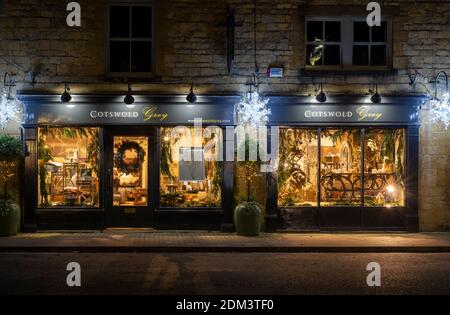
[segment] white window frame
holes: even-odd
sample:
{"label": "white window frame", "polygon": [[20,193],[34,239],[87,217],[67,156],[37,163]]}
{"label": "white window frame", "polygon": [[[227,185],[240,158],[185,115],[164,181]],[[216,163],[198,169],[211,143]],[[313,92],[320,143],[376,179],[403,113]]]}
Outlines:
{"label": "white window frame", "polygon": [[[376,71],[392,69],[392,19],[388,17],[382,17],[381,21],[386,23],[387,31],[386,42],[354,42],[353,22],[366,21],[366,17],[358,16],[313,16],[315,15],[305,17],[304,36],[304,56],[305,70],[350,70],[354,71],[369,70]],[[307,23],[310,21],[321,21],[325,22],[330,21],[341,21],[341,42],[309,42],[307,39]],[[307,45],[314,44],[340,44],[340,54],[341,65],[317,65],[313,66],[307,64],[306,60],[307,56]],[[356,66],[353,65],[353,47],[355,43],[368,46],[380,44],[386,45],[386,65],[380,66],[370,66],[372,65]],[[369,63],[370,61],[370,54],[369,56]]]}
{"label": "white window frame", "polygon": [[[155,6],[153,0],[135,0],[131,1],[115,0],[109,0],[107,7],[106,18],[106,22],[107,35],[106,39],[107,43],[106,60],[106,73],[108,77],[138,78],[148,78],[153,77],[154,68],[155,52],[154,29],[155,25],[154,18],[155,14],[154,13]],[[140,41],[147,42],[151,42],[151,72],[132,72],[130,68],[129,72],[114,72],[110,71],[110,61],[111,49],[110,45],[111,41],[119,41],[136,42]],[[121,6],[129,8],[134,7],[150,7],[152,10],[152,21],[151,26],[152,30],[150,38],[134,38],[131,36],[132,28],[132,12],[131,8],[129,11],[130,16],[129,37],[123,38],[110,38],[110,8],[114,6]],[[131,43],[130,45],[130,66],[131,68]]]}

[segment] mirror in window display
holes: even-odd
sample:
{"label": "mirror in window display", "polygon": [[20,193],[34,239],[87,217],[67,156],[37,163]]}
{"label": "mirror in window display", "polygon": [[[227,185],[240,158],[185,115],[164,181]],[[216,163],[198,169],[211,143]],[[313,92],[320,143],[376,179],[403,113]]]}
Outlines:
{"label": "mirror in window display", "polygon": [[181,128],[161,128],[161,149],[160,172],[160,202],[162,207],[221,207],[222,181],[222,163],[217,161],[218,147],[222,142],[222,130],[219,128],[200,128],[201,133],[195,132],[193,127],[185,127]]}
{"label": "mirror in window display", "polygon": [[114,137],[114,157],[113,180],[113,206],[148,206],[148,137],[137,137]]}
{"label": "mirror in window display", "polygon": [[294,207],[317,206],[317,197],[318,191],[317,186],[318,134],[317,130],[311,129],[283,128],[280,131],[278,178],[278,205],[281,207]]}
{"label": "mirror in window display", "polygon": [[100,155],[99,134],[99,128],[63,127],[44,127],[38,129],[38,205],[41,207],[99,207],[99,159]]}
{"label": "mirror in window display", "polygon": [[405,194],[405,129],[383,129],[371,128],[366,130],[364,156],[365,180],[364,188],[365,196],[365,206],[404,206]]}
{"label": "mirror in window display", "polygon": [[320,163],[321,175],[321,206],[356,206],[361,205],[361,133],[360,129],[323,129],[321,135],[321,159]]}

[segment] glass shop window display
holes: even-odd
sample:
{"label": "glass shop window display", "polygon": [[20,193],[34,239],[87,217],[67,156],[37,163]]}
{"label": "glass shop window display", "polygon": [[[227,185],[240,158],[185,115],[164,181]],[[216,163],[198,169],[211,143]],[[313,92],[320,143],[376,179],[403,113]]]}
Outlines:
{"label": "glass shop window display", "polygon": [[361,193],[361,129],[353,128],[347,129],[323,129],[321,135],[321,159],[320,164],[321,176],[320,180],[321,188],[321,206],[360,206],[362,198]]}
{"label": "glass shop window display", "polygon": [[161,128],[161,135],[160,185],[160,206],[169,208],[180,207],[184,208],[188,207],[213,208],[221,206],[222,180],[222,163],[218,157],[221,153],[222,137],[222,129],[215,127],[199,128],[195,129],[192,127],[178,127],[174,128]]}
{"label": "glass shop window display", "polygon": [[281,207],[305,207],[318,205],[317,198],[318,194],[317,183],[318,174],[317,170],[318,162],[318,132],[314,129],[286,128],[281,128],[280,131],[278,181],[279,192],[278,193],[278,205]]}
{"label": "glass shop window display", "polygon": [[52,207],[56,208],[61,207],[99,207],[99,158],[100,154],[99,135],[99,128],[65,127],[43,127],[38,129],[38,164],[39,168],[38,177],[38,205],[45,208]]}
{"label": "glass shop window display", "polygon": [[365,172],[364,195],[365,206],[376,207],[376,206],[391,207],[399,207],[405,205],[405,192],[406,180],[405,171],[406,167],[405,142],[405,129],[371,128],[366,130],[364,162]]}

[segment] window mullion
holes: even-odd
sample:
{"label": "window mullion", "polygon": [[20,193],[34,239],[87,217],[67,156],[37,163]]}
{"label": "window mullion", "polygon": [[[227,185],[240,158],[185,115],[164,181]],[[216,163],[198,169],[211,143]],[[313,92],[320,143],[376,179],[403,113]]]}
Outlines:
{"label": "window mullion", "polygon": [[131,74],[132,70],[132,33],[132,8],[130,5],[129,10],[129,71]]}
{"label": "window mullion", "polygon": [[353,33],[352,20],[347,17],[342,20],[342,34],[348,34],[348,36],[342,36],[341,40],[342,42],[342,66],[350,66],[352,65],[353,51]]}

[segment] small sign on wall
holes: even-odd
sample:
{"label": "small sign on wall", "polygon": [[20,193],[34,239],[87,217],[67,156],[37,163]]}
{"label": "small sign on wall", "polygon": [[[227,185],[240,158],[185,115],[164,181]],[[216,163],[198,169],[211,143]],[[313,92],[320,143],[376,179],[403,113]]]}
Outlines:
{"label": "small sign on wall", "polygon": [[266,71],[267,77],[276,78],[280,78],[284,76],[284,69],[281,67],[271,67],[267,68],[267,73]]}

